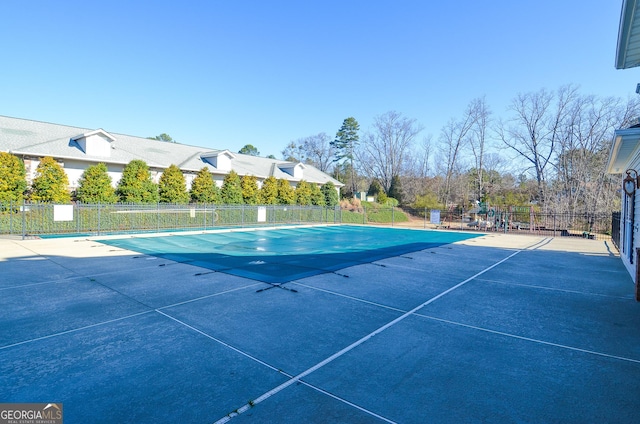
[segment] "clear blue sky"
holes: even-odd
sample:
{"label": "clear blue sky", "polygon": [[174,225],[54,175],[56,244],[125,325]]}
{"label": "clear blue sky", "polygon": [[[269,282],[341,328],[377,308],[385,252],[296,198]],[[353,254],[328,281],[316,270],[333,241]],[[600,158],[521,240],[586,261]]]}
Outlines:
{"label": "clear blue sky", "polygon": [[615,71],[614,60],[622,0],[588,0],[332,1],[227,0],[177,1],[65,1],[4,0],[0,4],[0,115],[44,121],[145,137],[166,133],[182,143],[237,151],[247,143],[256,146],[262,155],[281,156],[280,151],[292,140],[326,131],[332,138],[346,117],[354,116],[367,131],[375,116],[394,109],[424,126],[423,135],[437,135],[449,118],[460,117],[470,100],[484,95],[496,118],[502,116],[514,95],[546,88],[552,91],[569,82],[580,86],[583,94],[624,97],[635,96],[635,86],[640,80],[640,68]]}

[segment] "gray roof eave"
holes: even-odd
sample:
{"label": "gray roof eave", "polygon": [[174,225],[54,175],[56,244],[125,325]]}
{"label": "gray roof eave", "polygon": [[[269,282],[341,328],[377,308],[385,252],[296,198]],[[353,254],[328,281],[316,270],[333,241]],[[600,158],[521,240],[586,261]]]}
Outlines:
{"label": "gray roof eave", "polygon": [[607,172],[610,174],[621,174],[628,168],[640,148],[640,128],[630,128],[626,129],[616,130],[607,165]]}
{"label": "gray roof eave", "polygon": [[637,7],[637,0],[623,0],[619,28],[616,53],[615,65],[616,69],[626,69],[638,66],[640,65],[640,11]]}
{"label": "gray roof eave", "polygon": [[[49,156],[58,159],[68,160],[72,160],[84,162],[89,162],[110,164],[114,164],[125,165],[130,163],[126,161],[110,160],[107,158],[98,158],[70,156],[57,154],[53,155],[50,153],[42,153],[35,151],[30,151],[10,150],[7,152],[16,155],[26,156],[41,157],[45,157]],[[146,164],[151,168],[159,168],[164,169],[168,167],[156,164],[148,163]]]}

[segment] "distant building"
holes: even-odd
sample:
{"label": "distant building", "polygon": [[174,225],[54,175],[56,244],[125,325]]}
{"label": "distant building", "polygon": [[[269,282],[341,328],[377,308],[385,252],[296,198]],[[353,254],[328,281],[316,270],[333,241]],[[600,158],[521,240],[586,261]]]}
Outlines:
{"label": "distant building", "polygon": [[53,157],[64,169],[69,179],[69,190],[77,189],[79,179],[86,168],[99,163],[105,163],[115,187],[121,177],[124,166],[134,159],[144,160],[148,165],[154,181],[158,182],[161,175],[171,164],[178,166],[184,174],[188,189],[199,170],[205,167],[211,172],[218,186],[221,186],[225,176],[232,170],[242,176],[247,175],[256,177],[260,186],[265,179],[272,176],[278,179],[286,179],[294,188],[302,179],[311,184],[322,185],[330,181],[338,189],[345,185],[311,165],[306,164],[233,153],[228,150],[216,150],[176,143],[172,143],[108,132],[102,129],[88,129],[15,118],[0,116],[0,151],[8,152],[17,156],[24,161],[29,183],[34,178],[36,169],[41,159],[46,156]]}

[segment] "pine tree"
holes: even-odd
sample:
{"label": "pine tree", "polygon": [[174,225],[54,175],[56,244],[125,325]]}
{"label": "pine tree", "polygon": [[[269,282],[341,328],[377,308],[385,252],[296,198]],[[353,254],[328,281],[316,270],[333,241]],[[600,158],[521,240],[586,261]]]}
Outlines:
{"label": "pine tree", "polygon": [[63,168],[51,157],[43,157],[36,170],[36,175],[33,181],[32,186],[31,200],[40,202],[61,203],[69,203],[71,199],[68,189],[68,178]]}
{"label": "pine tree", "polygon": [[181,170],[176,165],[172,164],[163,172],[160,178],[158,188],[159,202],[166,203],[171,203],[184,204],[189,202],[189,195],[186,189],[186,183],[185,178]]}
{"label": "pine tree", "polygon": [[250,144],[247,144],[238,151],[238,153],[243,154],[245,154],[253,156],[257,156],[261,155],[257,148]]}
{"label": "pine tree", "polygon": [[109,204],[117,202],[118,198],[112,185],[112,180],[108,173],[108,168],[103,162],[86,168],[79,180],[79,185],[76,194],[77,200],[83,203],[92,204]]}
{"label": "pine tree", "polygon": [[403,196],[403,192],[400,179],[399,176],[393,176],[391,180],[388,196],[398,201],[399,204],[402,204]]}
{"label": "pine tree", "polygon": [[325,206],[326,202],[325,197],[320,188],[317,184],[311,184],[311,204],[317,206]]}
{"label": "pine tree", "polygon": [[21,202],[24,198],[24,194],[27,188],[26,176],[26,172],[24,164],[21,159],[9,153],[4,152],[0,152],[0,203]]}
{"label": "pine tree", "polygon": [[221,192],[221,198],[223,204],[242,204],[243,202],[241,183],[239,175],[233,170],[225,176],[222,187]]}
{"label": "pine tree", "polygon": [[367,192],[367,195],[372,196],[376,196],[383,191],[383,187],[377,179],[374,179],[371,183]]}
{"label": "pine tree", "polygon": [[148,165],[143,160],[133,160],[124,167],[122,176],[119,182],[116,190],[121,202],[130,203],[157,203],[159,199],[158,194],[158,187],[152,180]]}
{"label": "pine tree", "polygon": [[311,193],[312,195],[311,187],[306,181],[302,180],[296,185],[295,191],[295,200],[296,204],[301,205],[311,205]]}
{"label": "pine tree", "polygon": [[322,193],[324,194],[326,206],[332,207],[336,206],[339,202],[339,197],[335,187],[332,182],[328,182],[323,184],[321,188]]}
{"label": "pine tree", "polygon": [[197,203],[220,203],[220,190],[215,183],[212,176],[207,167],[203,167],[197,174],[191,184],[190,197],[192,202]]}
{"label": "pine tree", "polygon": [[284,179],[278,179],[278,204],[289,205],[295,204],[295,192],[293,188],[290,184],[288,180]]}
{"label": "pine tree", "polygon": [[258,198],[259,190],[257,182],[257,178],[254,176],[244,175],[241,180],[241,186],[243,201],[245,204],[254,205],[258,204]]}
{"label": "pine tree", "polygon": [[258,194],[258,199],[259,203],[265,205],[269,205],[278,204],[278,182],[276,178],[272,176],[270,176],[264,180]]}
{"label": "pine tree", "polygon": [[358,133],[359,129],[359,124],[352,116],[344,120],[342,125],[338,132],[337,132],[335,140],[329,144],[336,149],[335,159],[334,161],[338,162],[345,159],[349,161],[351,170],[350,176],[351,182],[351,193],[355,194],[357,191],[354,163],[355,151],[359,141],[359,137]]}

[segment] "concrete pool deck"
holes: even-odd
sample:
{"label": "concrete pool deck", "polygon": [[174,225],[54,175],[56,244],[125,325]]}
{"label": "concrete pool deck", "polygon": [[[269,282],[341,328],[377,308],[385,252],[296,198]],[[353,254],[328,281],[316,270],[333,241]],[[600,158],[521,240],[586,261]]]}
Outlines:
{"label": "concrete pool deck", "polygon": [[460,422],[640,422],[640,304],[634,301],[634,284],[609,241],[488,234],[482,236],[291,281],[284,290],[259,281],[113,247],[85,237],[38,240],[0,239],[0,402],[63,402],[65,422],[345,422],[449,423]]}

